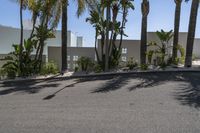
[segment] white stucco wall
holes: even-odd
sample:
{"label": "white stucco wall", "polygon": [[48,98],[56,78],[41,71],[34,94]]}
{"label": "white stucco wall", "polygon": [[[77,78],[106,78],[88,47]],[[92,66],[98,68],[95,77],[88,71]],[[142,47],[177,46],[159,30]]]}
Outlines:
{"label": "white stucco wall", "polygon": [[[19,45],[20,39],[20,29],[10,27],[2,26],[0,24],[0,54],[7,54],[13,50],[12,48],[12,44],[18,43]],[[47,47],[50,46],[61,46],[61,31],[56,31],[55,36],[55,38],[48,39],[46,42],[47,46],[46,44],[44,51],[44,55],[47,55]],[[71,46],[76,47],[77,43],[77,37],[70,31],[68,31],[67,36],[68,34],[68,38],[67,42],[69,48]],[[27,39],[30,35],[31,31],[29,30],[24,30],[24,39]]]}

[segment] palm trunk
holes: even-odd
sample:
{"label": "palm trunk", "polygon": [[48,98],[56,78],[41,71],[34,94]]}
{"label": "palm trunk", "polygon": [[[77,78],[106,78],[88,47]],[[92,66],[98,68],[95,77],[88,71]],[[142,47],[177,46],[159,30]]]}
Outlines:
{"label": "palm trunk", "polygon": [[21,28],[20,37],[20,45],[19,58],[19,62],[20,72],[24,71],[23,70],[22,65],[23,62],[22,61],[22,56],[23,42],[23,0],[20,0],[20,24]]}
{"label": "palm trunk", "polygon": [[121,49],[123,38],[124,29],[126,21],[127,12],[125,7],[123,7],[123,11],[122,20],[122,25],[120,29],[120,38],[119,47],[117,48]]}
{"label": "palm trunk", "polygon": [[105,70],[103,71],[108,71],[109,67],[109,32],[110,28],[109,30],[110,15],[110,3],[108,0],[107,4],[106,19],[107,22],[106,27],[106,38],[105,53]]}
{"label": "palm trunk", "polygon": [[146,64],[146,60],[147,44],[147,18],[149,11],[149,4],[148,0],[143,0],[142,7],[141,5],[142,13],[142,23],[141,34],[141,38],[140,53],[140,60],[141,64]]}
{"label": "palm trunk", "polygon": [[187,41],[186,52],[185,67],[191,67],[192,65],[192,60],[193,46],[195,34],[196,28],[197,17],[199,4],[199,0],[193,0],[192,3],[190,18],[188,33]]}
{"label": "palm trunk", "polygon": [[[41,71],[42,67],[43,59],[42,61],[43,54],[45,43],[45,42],[47,38],[43,36],[40,40],[40,50],[38,58],[39,63],[38,68],[39,66],[39,73]],[[48,13],[44,18],[44,19],[41,25],[45,27],[45,29],[48,29],[48,20],[49,18]]]}
{"label": "palm trunk", "polygon": [[99,52],[98,54],[97,46],[98,41],[97,43],[98,40],[97,37],[97,33],[96,32],[95,39],[95,53],[97,58],[97,62],[100,63]]}
{"label": "palm trunk", "polygon": [[101,60],[102,64],[101,64],[103,69],[105,69],[105,56],[104,52],[105,40],[105,33],[106,32],[102,31],[101,36]]}
{"label": "palm trunk", "polygon": [[62,66],[61,70],[64,71],[67,69],[67,12],[68,0],[64,0],[62,7]]}
{"label": "palm trunk", "polygon": [[37,19],[37,16],[36,19],[35,17],[33,21],[31,34],[29,38],[30,39],[34,38],[33,37],[34,31],[35,31],[35,27]]}
{"label": "palm trunk", "polygon": [[174,27],[174,31],[173,46],[173,54],[172,57],[174,63],[177,57],[177,50],[179,38],[179,34],[180,20],[181,6],[182,0],[178,0],[174,1],[176,2],[175,17]]}
{"label": "palm trunk", "polygon": [[141,64],[146,64],[146,58],[147,44],[147,17],[143,17],[142,20],[142,28],[141,32],[142,30],[141,35],[141,45],[139,46],[141,46],[140,50],[142,51],[140,51],[141,57],[140,61],[141,59]]}
{"label": "palm trunk", "polygon": [[43,62],[42,58],[43,60],[43,55],[44,45],[44,41],[41,42],[41,47],[39,55],[38,59],[39,57],[39,66],[38,64],[39,71],[40,73],[42,66],[42,60]]}

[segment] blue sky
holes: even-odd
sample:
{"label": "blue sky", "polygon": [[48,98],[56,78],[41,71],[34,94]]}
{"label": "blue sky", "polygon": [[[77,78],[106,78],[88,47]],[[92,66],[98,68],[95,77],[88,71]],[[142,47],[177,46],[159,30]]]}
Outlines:
{"label": "blue sky", "polygon": [[[156,31],[162,29],[166,30],[167,31],[173,29],[175,4],[173,0],[149,0],[150,2],[150,13],[148,19],[148,31]],[[77,35],[83,36],[84,38],[85,46],[94,46],[94,30],[92,26],[88,23],[85,22],[85,20],[88,16],[88,13],[86,12],[78,19],[76,16],[76,0],[70,0],[69,13],[69,17],[68,28]],[[3,25],[15,27],[19,27],[19,7],[16,3],[12,2],[15,0],[1,0],[1,1],[0,10],[0,24]],[[126,26],[126,33],[129,37],[126,39],[139,39],[140,37],[141,23],[141,13],[140,9],[141,9],[140,5],[142,0],[135,0],[134,4],[135,6],[135,10],[130,12],[129,11],[128,22]],[[183,2],[182,7],[181,20],[181,24],[180,31],[183,32],[187,32],[190,12],[191,2],[187,3]],[[200,38],[200,12],[198,16],[197,26],[196,37]],[[30,14],[27,12],[24,13],[24,18],[25,20],[30,19]],[[60,25],[59,24],[58,29],[60,29]]]}

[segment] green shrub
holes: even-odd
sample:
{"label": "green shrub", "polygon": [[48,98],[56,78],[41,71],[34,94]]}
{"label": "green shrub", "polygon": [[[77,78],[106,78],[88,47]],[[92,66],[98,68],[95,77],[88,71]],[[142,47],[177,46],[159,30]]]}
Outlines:
{"label": "green shrub", "polygon": [[140,67],[141,70],[147,70],[148,69],[148,65],[146,64],[141,64]]}
{"label": "green shrub", "polygon": [[103,71],[102,67],[98,64],[95,64],[94,68],[94,72],[97,73],[99,73]]}
{"label": "green shrub", "polygon": [[148,64],[151,64],[152,63],[152,59],[155,52],[152,50],[151,50],[146,53],[148,61]]}
{"label": "green shrub", "polygon": [[77,62],[78,66],[78,69],[81,71],[89,71],[94,65],[93,61],[89,58],[87,57],[80,57]]}
{"label": "green shrub", "polygon": [[20,53],[20,46],[17,44],[13,44],[12,46],[14,49],[14,51],[10,53],[4,59],[0,59],[7,62],[2,66],[3,70],[6,74],[7,77],[12,78],[16,77],[17,76],[29,76],[33,74],[34,72],[34,65],[35,61],[31,58],[31,53],[33,52],[35,45],[37,42],[36,40],[32,40],[28,39],[29,40],[24,40],[24,42],[22,48],[21,62],[22,67],[20,71],[20,67],[19,57]]}
{"label": "green shrub", "polygon": [[178,52],[180,53],[181,57],[177,57],[173,63],[177,65],[180,64],[178,63],[184,64],[185,58],[185,50],[183,46],[182,45],[178,45],[177,48]]}
{"label": "green shrub", "polygon": [[0,78],[7,76],[6,75],[6,74],[4,70],[5,69],[0,68]]}
{"label": "green shrub", "polygon": [[76,72],[80,69],[79,68],[77,65],[74,69],[75,73]]}
{"label": "green shrub", "polygon": [[130,70],[131,70],[138,66],[138,64],[134,59],[132,56],[128,61],[126,65]]}
{"label": "green shrub", "polygon": [[6,67],[1,69],[0,72],[0,77],[3,78],[1,77],[6,77],[12,79],[14,79],[17,75],[17,71],[10,65],[6,66]]}
{"label": "green shrub", "polygon": [[53,74],[57,74],[59,71],[57,66],[54,62],[50,61],[51,62],[48,62],[44,64],[43,64],[40,74],[44,75]]}

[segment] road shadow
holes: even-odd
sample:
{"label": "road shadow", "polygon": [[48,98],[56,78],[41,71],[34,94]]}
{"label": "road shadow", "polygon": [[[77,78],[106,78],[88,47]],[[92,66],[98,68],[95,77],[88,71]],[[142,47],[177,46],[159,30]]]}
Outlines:
{"label": "road shadow", "polygon": [[115,76],[113,77],[109,77],[111,78],[106,80],[109,80],[104,84],[96,89],[90,92],[93,93],[106,93],[111,91],[115,91],[128,84],[128,82],[129,78],[126,76]]}
{"label": "road shadow", "polygon": [[[112,91],[115,91],[124,87],[127,85],[130,85],[126,88],[130,91],[136,90],[136,89],[152,87],[157,86],[163,84],[168,81],[169,81],[169,79],[171,75],[169,73],[168,76],[169,78],[165,78],[167,77],[162,75],[164,74],[157,73],[157,74],[150,73],[148,74],[130,74],[118,76],[115,76],[109,77],[108,81],[104,84],[92,91],[91,93],[104,93]],[[134,80],[133,79],[137,80],[140,82],[134,84],[128,81]],[[90,80],[91,82],[91,79]]]}
{"label": "road shadow", "polygon": [[178,88],[177,88],[175,93],[174,94],[175,99],[179,101],[182,105],[186,105],[196,108],[198,108],[199,110],[200,106],[200,73],[195,73],[191,74],[183,74],[182,77],[181,81],[185,82],[187,84],[184,84]]}
{"label": "road shadow", "polygon": [[[170,81],[174,81],[180,84],[175,88],[172,89],[176,90],[173,93],[174,98],[180,102],[180,104],[185,105],[191,106],[196,108],[200,108],[200,73],[196,72],[166,72],[164,73],[147,73],[133,74],[115,75],[107,76],[87,77],[83,78],[75,79],[75,83],[68,85],[49,95],[43,98],[43,100],[49,100],[56,96],[56,94],[60,92],[66,88],[75,86],[76,84],[92,82],[101,80],[106,82],[91,91],[92,95],[94,93],[105,93],[114,91],[118,90],[122,88],[126,88],[129,91],[133,91],[139,89],[153,87],[157,86],[162,85]],[[0,86],[6,89],[4,89],[0,90],[0,96],[5,95],[16,92],[22,92],[30,94],[38,93],[41,90],[45,88],[52,87],[58,87],[59,85],[57,82],[65,80],[68,81],[68,79],[50,79],[52,80],[43,81],[39,81],[35,80],[29,81],[8,82],[5,82]],[[135,79],[139,81],[140,82],[130,82],[130,81]],[[44,82],[41,85],[40,82]],[[184,83],[184,85],[180,85],[182,83]]]}
{"label": "road shadow", "polygon": [[[156,86],[162,85],[170,81],[180,83],[184,83],[184,85],[177,85],[177,87],[173,89],[175,90],[173,93],[174,98],[180,102],[180,104],[185,105],[191,106],[196,108],[200,108],[200,73],[190,72],[174,72],[170,72],[166,73],[158,73],[138,74],[118,76],[113,76],[102,80],[108,80],[107,82],[99,87],[98,87],[94,90],[90,92],[93,93],[105,93],[118,90],[125,87],[129,90],[127,91],[132,91],[143,88],[155,87]],[[136,79],[140,81],[139,83],[132,83],[128,81],[135,79]],[[88,81],[94,81],[99,79],[88,79]],[[87,79],[85,79],[84,82],[87,82]],[[129,86],[127,87],[124,86],[128,84]]]}
{"label": "road shadow", "polygon": [[6,89],[0,90],[0,96],[2,95],[6,95],[17,92],[30,94],[34,94],[40,92],[40,90],[45,89],[43,88],[53,87],[57,87],[60,85],[57,83],[48,83],[48,84],[46,83],[42,80],[32,80],[28,81],[16,81],[12,82],[14,81],[3,82],[1,86],[1,87]]}
{"label": "road shadow", "polygon": [[[76,84],[78,84],[86,82],[90,82],[100,80],[109,80],[113,79],[113,76],[105,76],[107,77],[103,76],[98,76],[100,77],[93,77],[79,78],[75,80],[74,79],[74,83],[68,85],[49,95],[43,98],[43,100],[49,100],[55,97],[56,95],[57,94],[67,88],[71,87],[75,87]],[[59,79],[56,79],[47,81],[50,83],[60,81],[67,80],[63,78]]]}
{"label": "road shadow", "polygon": [[76,82],[66,86],[51,94],[43,98],[43,100],[49,100],[55,97],[56,95],[56,94],[69,87],[74,87],[76,83],[77,85],[79,82],[78,81]]}

